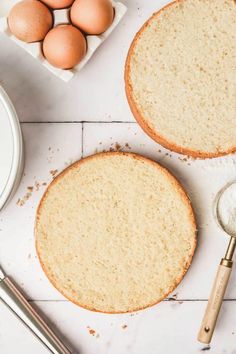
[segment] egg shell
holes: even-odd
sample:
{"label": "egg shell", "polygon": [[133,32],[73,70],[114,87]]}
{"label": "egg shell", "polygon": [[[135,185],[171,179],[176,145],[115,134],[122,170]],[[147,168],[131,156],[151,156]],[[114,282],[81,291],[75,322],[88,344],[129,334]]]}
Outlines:
{"label": "egg shell", "polygon": [[87,46],[86,40],[84,36],[80,31],[80,30],[71,25],[59,25],[51,30],[47,35],[43,43],[43,52],[45,57],[50,64],[58,68],[65,69],[70,69],[77,65],[83,58],[86,54]]}
{"label": "egg shell", "polygon": [[40,0],[44,3],[49,7],[52,9],[62,9],[70,7],[74,1],[75,0]]}
{"label": "egg shell", "polygon": [[23,0],[16,4],[11,10],[8,17],[8,25],[11,32],[14,36],[23,41],[29,43],[43,40],[47,33],[53,26],[53,18],[52,14],[48,8],[44,4],[37,0]]}
{"label": "egg shell", "polygon": [[114,17],[114,10],[112,4],[110,0],[75,0],[71,8],[70,17],[71,17],[71,21],[75,26],[79,28],[86,33],[92,35],[97,35],[102,33],[106,31],[111,25],[113,21]]}

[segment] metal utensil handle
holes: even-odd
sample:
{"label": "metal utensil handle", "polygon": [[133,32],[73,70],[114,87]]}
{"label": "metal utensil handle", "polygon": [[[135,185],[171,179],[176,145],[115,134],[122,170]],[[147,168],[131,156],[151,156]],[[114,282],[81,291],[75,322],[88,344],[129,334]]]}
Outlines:
{"label": "metal utensil handle", "polygon": [[17,316],[36,336],[46,347],[51,353],[56,354],[72,354],[49,327],[42,319],[26,300],[20,292],[11,281],[9,278],[4,278],[0,283],[0,298],[13,312]]}
{"label": "metal utensil handle", "polygon": [[212,338],[215,327],[220,310],[224,296],[225,292],[230,276],[233,262],[222,258],[221,264],[219,265],[218,270],[208,302],[204,317],[201,326],[198,336],[198,340],[203,343],[208,344],[210,343]]}

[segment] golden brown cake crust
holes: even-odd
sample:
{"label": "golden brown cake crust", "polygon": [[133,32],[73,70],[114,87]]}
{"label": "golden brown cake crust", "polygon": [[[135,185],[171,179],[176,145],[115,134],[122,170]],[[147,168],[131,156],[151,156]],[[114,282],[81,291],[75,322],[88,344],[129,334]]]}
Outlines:
{"label": "golden brown cake crust", "polygon": [[213,158],[223,156],[236,152],[236,146],[231,149],[224,151],[225,152],[220,151],[213,153],[208,153],[203,151],[199,151],[193,150],[179,146],[173,143],[168,141],[167,139],[156,132],[150,127],[148,123],[139,111],[137,107],[133,98],[133,90],[132,85],[130,81],[129,75],[130,71],[130,64],[133,53],[133,50],[135,46],[143,32],[149,24],[153,19],[158,17],[161,13],[171,6],[188,0],[176,0],[171,2],[152,15],[144,24],[141,28],[136,34],[133,40],[129,49],[125,65],[125,71],[124,75],[125,83],[125,89],[128,102],[132,113],[134,117],[143,130],[155,141],[169,150],[174,151],[178,153],[187,155],[191,156],[195,158],[202,158],[200,159]]}
{"label": "golden brown cake crust", "polygon": [[[150,307],[156,305],[164,299],[177,287],[184,277],[184,276],[189,268],[196,249],[197,243],[197,228],[195,215],[192,206],[191,202],[188,196],[179,181],[164,167],[158,163],[150,159],[135,153],[117,152],[102,152],[82,159],[74,163],[61,172],[50,184],[47,188],[39,204],[36,212],[35,227],[34,229],[35,233],[35,243],[37,255],[41,266],[45,274],[53,286],[66,298],[73,303],[81,307],[91,311],[112,314],[136,312]],[[80,303],[73,298],[73,296],[69,297],[65,294],[57,283],[53,276],[50,276],[42,259],[37,242],[37,228],[39,220],[40,212],[49,191],[51,187],[59,181],[68,171],[72,169],[76,169],[83,164],[92,159],[103,158],[112,155],[119,155],[132,156],[132,158],[150,163],[157,168],[162,170],[167,177],[171,179],[174,184],[188,206],[190,214],[190,220],[192,224],[193,230],[195,230],[195,235],[193,247],[182,273],[175,281],[172,287],[168,292],[164,294],[162,298],[155,302],[143,307],[131,308],[127,311],[121,311],[117,312],[113,311],[101,311],[97,309],[90,307]]]}

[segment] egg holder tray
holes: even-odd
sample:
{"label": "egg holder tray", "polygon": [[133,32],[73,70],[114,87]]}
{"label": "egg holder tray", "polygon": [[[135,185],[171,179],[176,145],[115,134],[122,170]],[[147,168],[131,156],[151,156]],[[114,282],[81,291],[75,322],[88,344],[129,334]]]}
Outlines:
{"label": "egg holder tray", "polygon": [[[44,66],[55,75],[67,83],[73,76],[83,68],[93,55],[98,48],[108,37],[117,26],[126,13],[127,9],[125,5],[121,3],[116,1],[111,1],[114,9],[114,19],[111,25],[103,34],[99,35],[90,35],[86,36],[87,44],[87,51],[85,56],[79,64],[72,69],[68,70],[59,69],[54,67],[47,61],[43,55],[42,50],[42,42],[26,43],[16,38],[10,31],[8,25],[7,17],[0,18],[0,32],[5,34],[27,52],[36,59]],[[54,22],[54,27],[61,24],[70,24],[70,7],[69,9],[53,10]]]}

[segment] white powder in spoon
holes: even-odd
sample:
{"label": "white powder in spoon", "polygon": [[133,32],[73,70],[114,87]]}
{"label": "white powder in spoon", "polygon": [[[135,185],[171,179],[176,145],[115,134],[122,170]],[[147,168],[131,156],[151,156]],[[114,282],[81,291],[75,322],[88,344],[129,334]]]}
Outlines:
{"label": "white powder in spoon", "polygon": [[218,215],[221,224],[224,229],[229,235],[236,236],[236,183],[233,183],[227,188],[223,192],[218,202],[218,209],[217,207]]}

